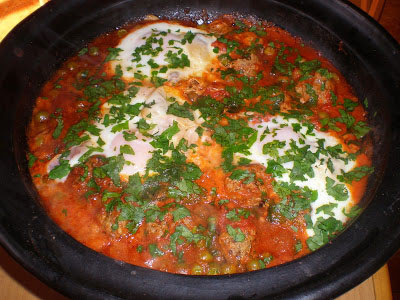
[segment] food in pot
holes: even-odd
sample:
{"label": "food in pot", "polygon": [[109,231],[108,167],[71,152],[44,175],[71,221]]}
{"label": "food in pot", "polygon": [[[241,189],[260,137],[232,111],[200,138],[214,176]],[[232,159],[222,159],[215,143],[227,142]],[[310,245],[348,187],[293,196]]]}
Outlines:
{"label": "food in pot", "polygon": [[365,110],[342,75],[319,53],[285,31],[266,22],[223,16],[210,23],[200,25],[174,20],[148,20],[127,26],[99,37],[66,62],[45,85],[36,102],[28,132],[30,171],[43,204],[51,218],[69,234],[85,245],[108,256],[137,265],[169,272],[196,275],[217,275],[257,270],[288,262],[316,250],[334,238],[360,210],[357,204],[363,195],[369,174],[373,172],[370,159],[371,145]]}

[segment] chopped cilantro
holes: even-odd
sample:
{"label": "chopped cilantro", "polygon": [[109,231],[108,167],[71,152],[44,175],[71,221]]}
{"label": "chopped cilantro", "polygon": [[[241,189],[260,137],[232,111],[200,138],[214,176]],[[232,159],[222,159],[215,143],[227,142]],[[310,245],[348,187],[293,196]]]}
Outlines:
{"label": "chopped cilantro", "polygon": [[176,116],[184,118],[188,118],[189,120],[194,121],[194,116],[192,112],[190,110],[190,105],[186,102],[182,105],[180,105],[176,102],[175,102],[168,106],[167,114],[171,114]]}
{"label": "chopped cilantro", "polygon": [[351,128],[353,125],[355,121],[354,117],[343,110],[341,109],[339,109],[340,115],[342,115],[338,118],[337,119],[338,122],[341,122],[345,124],[347,128]]}
{"label": "chopped cilantro", "polygon": [[245,239],[245,235],[240,228],[235,229],[230,225],[228,225],[226,226],[228,234],[232,237],[235,242],[243,242]]}
{"label": "chopped cilantro", "polygon": [[134,73],[134,78],[140,80],[142,80],[146,78],[148,76],[143,75],[139,73],[134,72],[136,73]]}
{"label": "chopped cilantro", "polygon": [[295,245],[295,252],[297,253],[301,251],[303,246],[302,245],[301,241],[299,240],[298,239]]}
{"label": "chopped cilantro", "polygon": [[308,238],[306,242],[308,247],[312,251],[316,250],[328,242],[330,238],[334,237],[337,232],[343,231],[343,224],[339,221],[332,217],[326,219],[319,217],[316,223],[313,227],[314,232],[314,236]]}
{"label": "chopped cilantro", "polygon": [[334,216],[334,213],[331,211],[338,206],[337,203],[330,203],[321,206],[317,208],[316,213],[322,212],[330,216]]}
{"label": "chopped cilantro", "polygon": [[239,181],[245,179],[247,179],[243,181],[245,182],[243,183],[248,184],[254,181],[255,174],[248,171],[248,170],[237,169],[233,171],[229,178],[233,180],[237,180]]}
{"label": "chopped cilantro", "polygon": [[300,69],[303,73],[310,72],[317,70],[320,67],[321,63],[320,61],[315,59],[316,60],[306,61],[299,63],[299,67]]}
{"label": "chopped cilantro", "polygon": [[175,232],[170,236],[170,247],[171,251],[175,254],[177,253],[177,243],[179,244],[183,244],[184,242],[183,238],[185,239],[187,243],[195,242],[196,243],[202,239],[206,239],[205,238],[202,234],[194,233],[188,229],[185,225],[179,225],[175,228]]}
{"label": "chopped cilantro", "polygon": [[177,183],[174,187],[169,187],[168,192],[168,196],[174,198],[188,197],[189,195],[194,194],[201,194],[202,191],[200,187],[195,183],[189,180],[183,179],[181,181]]}
{"label": "chopped cilantro", "polygon": [[355,168],[351,171],[344,173],[342,169],[342,174],[337,176],[337,179],[342,182],[344,182],[350,184],[354,181],[358,181],[362,179],[364,177],[373,173],[374,171],[374,167],[365,166],[361,166]]}
{"label": "chopped cilantro", "polygon": [[327,166],[331,173],[335,172],[334,171],[334,166],[332,161],[330,157],[327,162]]}
{"label": "chopped cilantro", "polygon": [[175,53],[170,50],[166,53],[165,57],[166,55],[165,61],[169,63],[168,66],[168,68],[179,68],[190,67],[190,62],[187,55],[183,53],[182,52],[180,58],[178,53]]}
{"label": "chopped cilantro", "polygon": [[178,222],[177,221],[191,215],[189,210],[183,206],[179,206],[179,207],[172,211],[173,219],[174,217],[174,222]]}
{"label": "chopped cilantro", "polygon": [[262,150],[263,154],[271,155],[270,156],[275,158],[279,156],[279,154],[278,149],[283,148],[286,144],[286,142],[284,141],[274,140],[274,141],[264,144]]}
{"label": "chopped cilantro", "polygon": [[37,159],[37,157],[31,153],[28,153],[28,167],[31,168],[33,166]]}
{"label": "chopped cilantro", "polygon": [[136,233],[144,217],[144,212],[142,207],[139,207],[131,205],[127,203],[125,203],[119,202],[117,207],[120,211],[120,215],[118,217],[118,221],[129,221],[126,226],[126,227],[132,234]]}
{"label": "chopped cilantro", "polygon": [[71,168],[68,161],[66,160],[61,160],[59,165],[53,168],[49,173],[49,178],[52,179],[60,179],[68,175],[71,170]]}
{"label": "chopped cilantro", "polygon": [[108,199],[113,198],[117,198],[121,196],[121,194],[116,192],[110,192],[106,190],[103,193],[102,198],[102,202],[107,202]]}
{"label": "chopped cilantro", "polygon": [[104,165],[101,167],[104,172],[111,178],[113,182],[116,186],[120,186],[120,178],[119,174],[123,167],[125,163],[123,156],[119,155],[120,156],[115,156],[111,157],[108,159],[108,163]]}
{"label": "chopped cilantro", "polygon": [[88,48],[86,47],[84,48],[83,48],[78,52],[78,56],[82,56],[88,52]]}
{"label": "chopped cilantro", "polygon": [[120,123],[112,127],[111,132],[115,133],[123,130],[128,130],[129,128],[129,123],[127,120],[126,122]]}
{"label": "chopped cilantro", "polygon": [[359,139],[363,137],[370,131],[370,127],[367,126],[365,122],[360,121],[356,123],[353,128],[353,132],[356,136]]}
{"label": "chopped cilantro", "polygon": [[247,219],[250,215],[250,211],[247,210],[242,208],[237,208],[239,209],[234,209],[229,211],[226,215],[226,219],[227,218],[232,221],[238,221],[241,219],[238,217],[242,216]]}
{"label": "chopped cilantro", "polygon": [[197,127],[195,131],[199,136],[200,138],[203,134],[204,130],[203,128],[199,126],[200,127]]}
{"label": "chopped cilantro", "polygon": [[275,177],[279,177],[283,175],[283,174],[287,172],[286,168],[284,168],[281,164],[274,160],[269,160],[267,166],[266,172],[274,176]]}
{"label": "chopped cilantro", "polygon": [[214,117],[219,116],[222,112],[224,108],[224,104],[208,96],[204,97],[199,97],[195,103],[193,104],[193,108],[195,109],[199,109],[201,113],[203,118]]}
{"label": "chopped cilantro", "polygon": [[129,154],[134,155],[135,153],[131,146],[127,144],[125,145],[121,145],[120,148],[120,153],[125,154]]}
{"label": "chopped cilantro", "polygon": [[131,133],[127,131],[123,131],[123,136],[126,141],[132,141],[137,139],[137,138],[134,132]]}
{"label": "chopped cilantro", "polygon": [[151,78],[151,82],[156,86],[154,87],[159,87],[163,85],[167,80],[157,76],[152,76]]}
{"label": "chopped cilantro", "polygon": [[352,218],[353,218],[357,216],[361,213],[362,209],[363,208],[361,208],[356,205],[355,205],[349,210],[351,211],[347,212],[346,211],[344,207],[342,211],[347,217]]}
{"label": "chopped cilantro", "polygon": [[351,100],[352,99],[344,98],[344,105],[343,103],[344,108],[348,111],[353,111],[358,105],[358,103]]}
{"label": "chopped cilantro", "polygon": [[262,258],[264,259],[259,259],[259,265],[261,269],[265,268],[267,264],[268,265],[273,259],[273,256],[271,255],[267,255],[269,256]]}
{"label": "chopped cilantro", "polygon": [[88,146],[88,151],[87,151],[77,160],[81,163],[83,163],[87,161],[87,160],[93,153],[98,152],[103,152],[103,149],[100,147],[94,147]]}
{"label": "chopped cilantro", "polygon": [[364,103],[365,108],[368,108],[368,98],[365,98],[363,103]]}
{"label": "chopped cilantro", "polygon": [[333,91],[330,91],[331,100],[334,107],[335,106],[337,105],[337,101],[338,99],[336,95],[335,95]]}
{"label": "chopped cilantro", "polygon": [[155,63],[154,59],[149,59],[148,62],[147,62],[150,67],[154,69],[159,68],[159,65],[156,63]]}
{"label": "chopped cilantro", "polygon": [[164,252],[159,249],[156,244],[149,244],[149,253],[150,253],[152,257],[156,257],[164,255]]}
{"label": "chopped cilantro", "polygon": [[100,136],[97,141],[97,143],[100,147],[104,145],[105,145],[105,143],[101,138]]}
{"label": "chopped cilantro", "polygon": [[218,203],[220,206],[224,204],[229,203],[229,200],[227,199],[223,199],[219,201],[218,202]]}
{"label": "chopped cilantro", "polygon": [[237,164],[241,166],[250,164],[252,161],[252,160],[245,158],[241,157],[238,162],[239,163]]}
{"label": "chopped cilantro", "polygon": [[192,43],[193,39],[194,39],[196,34],[195,34],[190,31],[188,31],[184,36],[184,37],[181,41],[182,44],[185,44],[186,42],[186,41],[190,44]]}
{"label": "chopped cilantro", "polygon": [[118,48],[108,48],[108,52],[109,52],[104,61],[104,62],[113,61],[111,60],[116,60],[119,55],[120,52],[123,51],[122,49]]}
{"label": "chopped cilantro", "polygon": [[57,121],[57,125],[53,133],[53,135],[52,135],[54,139],[57,139],[60,135],[64,126],[63,118],[59,117],[55,120]]}
{"label": "chopped cilantro", "polygon": [[328,194],[338,201],[343,201],[347,200],[349,196],[348,193],[346,186],[343,184],[336,184],[335,186],[335,181],[332,179],[328,177],[326,177],[326,190]]}

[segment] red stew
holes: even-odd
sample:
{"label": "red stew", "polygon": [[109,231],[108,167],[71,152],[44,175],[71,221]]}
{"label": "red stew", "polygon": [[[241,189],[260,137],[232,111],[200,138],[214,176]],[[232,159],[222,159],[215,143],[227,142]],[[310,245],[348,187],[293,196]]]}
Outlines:
{"label": "red stew", "polygon": [[[209,32],[202,39],[213,38],[211,62],[200,72],[176,80],[163,76],[162,66],[151,60],[141,61],[156,70],[150,78],[137,71],[131,79],[123,75],[130,68],[118,67],[121,40],[144,26],[161,23],[155,20],[131,25],[99,37],[66,62],[45,85],[36,103],[28,133],[30,171],[43,203],[51,218],[70,235],[85,245],[108,256],[137,265],[174,273],[201,275],[214,275],[250,271],[282,264],[303,256],[325,244],[344,228],[346,221],[337,217],[342,210],[334,210],[347,200],[343,211],[347,217],[353,217],[360,211],[356,204],[363,194],[368,174],[373,171],[369,158],[371,146],[367,136],[366,112],[339,71],[319,53],[285,31],[266,22],[238,20],[231,16],[224,16],[208,24],[198,26],[173,20],[164,23],[196,28]],[[117,155],[111,157],[101,153],[103,141],[98,124],[106,125],[106,114],[112,116],[113,108],[105,109],[104,103],[116,104],[114,111],[124,108],[123,117],[131,113],[132,118],[113,121],[112,134],[123,132],[126,141],[141,139],[150,143],[152,148],[145,172],[123,175],[122,168],[133,164],[126,158],[139,150],[122,144]],[[130,101],[142,87],[161,88],[179,98],[167,97],[168,114],[177,117],[164,133],[154,132],[150,123],[153,104],[148,104],[149,114],[141,113],[147,107]],[[172,49],[165,61],[165,69],[188,70],[195,64],[184,46],[196,43],[194,30],[187,32],[179,42],[168,42]],[[317,165],[327,165],[323,185],[332,201],[313,207],[322,196],[305,184],[318,174]],[[190,145],[184,138],[174,144],[171,137],[184,130],[180,119],[192,123],[197,110],[202,119],[196,130],[196,141]],[[132,59],[166,45],[159,41],[171,33],[153,30],[154,35],[145,37],[150,49],[141,48]],[[274,138],[264,125],[283,121],[275,130],[290,128],[289,137],[263,144],[263,136]],[[318,152],[307,146],[307,139],[315,137],[315,131],[338,140],[337,146],[328,146],[319,141]],[[78,163],[72,165],[71,153],[88,140],[87,136],[96,137],[97,145],[80,157]],[[336,160],[353,161],[354,165],[350,171],[334,171]],[[258,143],[263,156],[259,162],[253,152]],[[132,128],[127,122],[141,116]],[[310,129],[307,134],[301,131],[304,126]],[[311,220],[313,214],[321,217]]]}

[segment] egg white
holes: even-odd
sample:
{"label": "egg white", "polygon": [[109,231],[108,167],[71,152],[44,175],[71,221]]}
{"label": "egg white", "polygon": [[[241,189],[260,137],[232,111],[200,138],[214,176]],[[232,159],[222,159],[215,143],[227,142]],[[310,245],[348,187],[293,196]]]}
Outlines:
{"label": "egg white", "polygon": [[[129,145],[136,154],[123,154],[124,158],[127,162],[120,173],[121,178],[126,180],[131,175],[138,173],[143,176],[146,171],[146,165],[148,161],[152,156],[154,148],[150,143],[155,139],[150,136],[145,136],[139,131],[137,123],[143,118],[148,124],[152,125],[152,129],[147,131],[151,135],[157,137],[176,122],[179,128],[179,132],[172,137],[171,141],[176,146],[183,137],[191,144],[198,143],[199,137],[195,130],[204,121],[200,116],[199,110],[194,112],[194,122],[188,119],[175,116],[167,113],[168,108],[171,103],[167,100],[169,97],[164,87],[155,88],[145,87],[141,87],[136,96],[132,98],[130,104],[134,105],[140,103],[144,104],[139,115],[132,118],[127,115],[123,122],[128,121],[129,129],[123,130],[131,133],[135,133],[136,139],[132,141],[126,141],[123,135],[123,131],[117,132],[111,132],[114,125],[104,126],[104,120],[110,109],[113,106],[106,102],[101,109],[101,114],[98,121],[94,121],[93,125],[100,130],[100,135],[96,136],[88,132],[84,132],[83,135],[88,135],[89,139],[83,143],[70,149],[70,153],[66,158],[72,168],[80,163],[79,160],[91,147],[101,147],[103,151],[99,152],[93,152],[92,155],[101,155],[107,157],[119,156],[120,152],[120,146]],[[59,156],[56,156],[48,165],[49,171],[58,164]],[[104,145],[99,145],[99,136],[104,143]],[[185,101],[180,98],[180,102]],[[143,107],[147,105],[150,107]]]}
{"label": "egg white", "polygon": [[[251,154],[245,157],[255,162],[261,164],[267,167],[269,161],[275,159],[268,154],[263,154],[263,146],[267,143],[274,141],[285,141],[286,143],[284,147],[278,149],[279,156],[284,156],[286,152],[290,150],[289,142],[294,141],[298,147],[310,146],[309,151],[315,153],[319,149],[318,140],[324,140],[324,147],[333,146],[340,144],[339,140],[327,133],[314,129],[310,132],[308,128],[296,119],[285,119],[280,116],[276,116],[267,121],[249,125],[258,131],[257,141],[253,144],[249,150]],[[346,186],[349,196],[346,201],[338,201],[326,192],[326,178],[329,177],[337,182],[336,178],[342,171],[347,172],[355,167],[355,161],[349,160],[346,164],[343,160],[327,156],[321,153],[318,160],[312,166],[315,176],[310,178],[306,173],[306,181],[294,180],[293,183],[300,187],[307,187],[318,192],[318,196],[317,200],[311,203],[311,218],[314,225],[319,217],[329,218],[330,217],[321,211],[317,213],[317,209],[323,205],[335,203],[338,206],[332,209],[333,217],[344,223],[347,219],[343,212],[354,199],[350,191]],[[288,171],[280,176],[274,178],[278,182],[284,182],[291,183]],[[290,170],[293,168],[293,161],[282,164],[285,169]],[[334,167],[333,173],[327,168],[327,160],[330,158]],[[293,128],[292,124],[299,124],[301,128],[297,133]],[[314,234],[313,229],[307,229],[309,236]],[[266,129],[269,133],[265,133]]]}
{"label": "egg white", "polygon": [[[117,47],[122,50],[119,54],[116,60],[109,63],[111,70],[114,70],[117,65],[122,66],[123,76],[126,80],[132,80],[136,73],[144,76],[149,80],[153,71],[157,71],[157,76],[164,79],[174,82],[181,80],[190,76],[200,76],[203,71],[207,68],[216,56],[211,45],[217,39],[213,36],[210,36],[207,32],[199,29],[166,22],[159,22],[148,24],[130,33],[120,41]],[[167,55],[169,51],[175,54],[179,53],[178,58],[183,54],[187,55],[190,65],[183,68],[170,68],[164,73],[158,72],[164,67],[168,66]],[[159,53],[151,55],[142,55],[139,62],[133,61],[134,57],[132,54],[138,48],[144,46],[149,36],[163,42],[156,42],[151,44],[153,50],[160,47]],[[189,32],[195,35],[192,41],[184,41],[185,35]],[[151,58],[159,67],[151,67],[148,62]]]}

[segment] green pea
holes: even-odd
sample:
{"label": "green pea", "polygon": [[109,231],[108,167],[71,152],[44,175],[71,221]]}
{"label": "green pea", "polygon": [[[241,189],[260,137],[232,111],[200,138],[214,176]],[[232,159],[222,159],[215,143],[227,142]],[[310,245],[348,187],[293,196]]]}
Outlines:
{"label": "green pea", "polygon": [[259,270],[260,268],[258,260],[250,260],[247,264],[246,266],[248,271],[250,271]]}
{"label": "green pea", "polygon": [[77,73],[76,77],[78,80],[81,79],[86,78],[88,76],[88,72],[86,71],[81,71]]}
{"label": "green pea", "polygon": [[319,111],[318,114],[319,118],[322,119],[329,118],[329,114],[328,113],[323,111]]}
{"label": "green pea", "polygon": [[122,38],[123,37],[128,34],[127,30],[123,29],[119,29],[117,33],[118,37]]}
{"label": "green pea", "polygon": [[231,274],[236,273],[236,265],[232,264],[224,264],[221,269],[221,273],[224,274]]}
{"label": "green pea", "polygon": [[207,250],[202,250],[199,254],[199,258],[200,260],[205,262],[209,262],[213,261],[213,257],[211,253]]}
{"label": "green pea", "polygon": [[40,135],[36,137],[35,140],[35,145],[38,147],[42,146],[44,142],[44,137],[41,135]]}
{"label": "green pea", "polygon": [[77,66],[78,65],[74,62],[68,62],[67,67],[68,70],[71,71],[75,70],[75,69]]}
{"label": "green pea", "polygon": [[49,118],[49,113],[46,111],[40,111],[36,113],[35,117],[35,121],[41,123],[47,121]]}
{"label": "green pea", "polygon": [[99,54],[99,49],[96,47],[93,47],[89,48],[89,55],[92,56],[98,56]]}
{"label": "green pea", "polygon": [[195,266],[194,264],[191,270],[191,274],[194,275],[202,275],[203,273],[203,269],[199,264],[195,264]]}
{"label": "green pea", "polygon": [[220,267],[216,264],[210,264],[209,266],[208,273],[206,274],[211,275],[219,275],[220,273]]}
{"label": "green pea", "polygon": [[230,62],[230,60],[226,57],[221,57],[220,60],[221,64],[225,66],[227,66]]}

